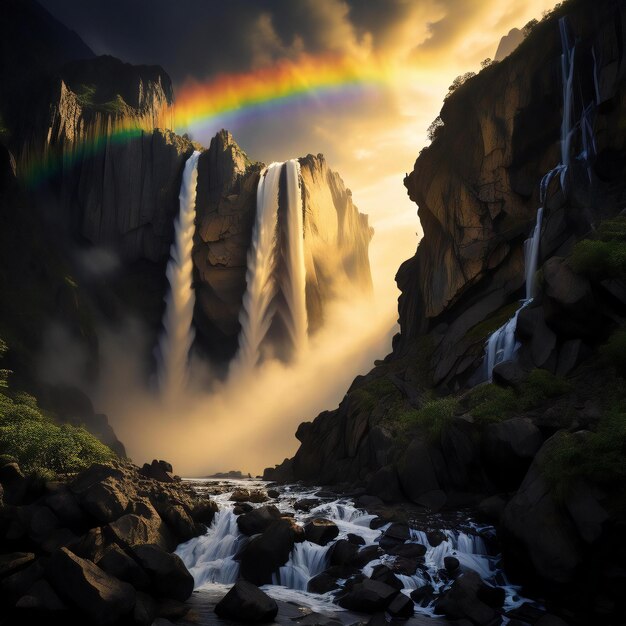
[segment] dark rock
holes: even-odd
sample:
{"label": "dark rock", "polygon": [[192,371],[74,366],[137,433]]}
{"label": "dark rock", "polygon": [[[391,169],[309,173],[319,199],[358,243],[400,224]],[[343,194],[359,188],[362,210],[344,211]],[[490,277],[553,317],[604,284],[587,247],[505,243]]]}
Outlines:
{"label": "dark rock", "polygon": [[427,539],[430,546],[435,547],[439,546],[442,542],[447,540],[447,536],[440,530],[432,530],[426,532]]}
{"label": "dark rock", "polygon": [[344,539],[342,539],[334,543],[330,548],[328,552],[331,565],[339,565],[339,566],[352,564],[357,556],[359,550],[358,546]]}
{"label": "dark rock", "polygon": [[220,617],[238,622],[251,623],[272,622],[278,613],[278,607],[275,601],[253,584],[241,580],[236,583],[215,607],[215,613]]}
{"label": "dark rock", "polygon": [[440,490],[440,486],[430,450],[426,444],[419,439],[414,439],[409,445],[399,463],[398,464],[398,474],[401,486],[404,493],[411,501],[416,502],[422,494],[432,491]]}
{"label": "dark rock", "polygon": [[267,495],[271,498],[275,499],[279,497],[280,496],[280,492],[278,490],[274,489],[268,489],[267,491]]}
{"label": "dark rock", "polygon": [[135,605],[133,611],[133,621],[141,626],[151,626],[157,616],[157,606],[155,600],[150,595],[141,592],[137,592]]}
{"label": "dark rock", "polygon": [[190,609],[186,603],[170,598],[159,598],[157,602],[157,616],[173,620],[178,620],[186,616]]}
{"label": "dark rock", "polygon": [[482,580],[478,574],[472,571],[468,571],[463,574],[453,583],[452,587],[439,598],[436,603],[435,612],[453,619],[469,619],[473,624],[488,625],[499,623],[497,612],[478,598],[478,590],[483,584]]}
{"label": "dark rock", "polygon": [[400,590],[403,588],[403,583],[397,578],[389,567],[383,564],[381,564],[374,567],[370,577],[371,579],[385,584],[395,589]]}
{"label": "dark rock", "polygon": [[184,507],[178,504],[174,504],[167,507],[159,514],[169,529],[180,543],[204,533],[204,529],[201,525],[196,524]]}
{"label": "dark rock", "polygon": [[173,549],[176,544],[167,528],[154,508],[148,503],[141,503],[141,510],[136,514],[129,513],[124,515],[108,525],[117,540],[121,545],[131,547],[137,545],[154,543],[165,549]]}
{"label": "dark rock", "polygon": [[237,503],[233,508],[233,513],[236,515],[241,515],[250,512],[254,510],[254,508],[251,504],[247,503]]}
{"label": "dark rock", "polygon": [[451,556],[445,556],[444,559],[444,567],[448,573],[453,574],[457,572],[460,568],[460,564],[459,560],[455,557]]}
{"label": "dark rock", "polygon": [[395,465],[390,464],[381,468],[371,476],[367,484],[367,489],[368,493],[384,502],[389,503],[401,501],[404,499],[402,493]]}
{"label": "dark rock", "polygon": [[150,464],[145,463],[139,471],[142,475],[160,482],[171,483],[176,482],[177,477],[173,475],[172,465],[164,461],[157,461],[156,459]]}
{"label": "dark rock", "polygon": [[35,559],[34,553],[15,552],[13,553],[0,555],[0,579],[9,576],[31,564]]}
{"label": "dark rock", "polygon": [[373,560],[378,559],[382,553],[382,551],[380,547],[376,545],[371,545],[363,548],[359,551],[354,561],[354,565],[358,567],[363,567],[369,563]]}
{"label": "dark rock", "polygon": [[372,507],[379,507],[384,505],[383,501],[380,497],[369,494],[358,496],[355,501],[355,507],[367,510]]}
{"label": "dark rock", "polygon": [[343,608],[360,612],[369,613],[375,613],[379,611],[383,611],[387,608],[398,593],[398,591],[392,587],[383,583],[365,578],[362,582],[354,584],[351,589],[339,598],[338,603]]}
{"label": "dark rock", "polygon": [[0,582],[0,588],[2,597],[7,598],[9,602],[14,603],[21,597],[26,594],[31,587],[44,576],[44,567],[38,559],[29,566],[19,569],[14,573],[3,578]]}
{"label": "dark rock", "polygon": [[70,485],[71,491],[76,494],[82,494],[95,485],[103,482],[110,478],[115,482],[124,482],[124,474],[120,468],[104,464],[96,463],[79,473]]}
{"label": "dark rock", "polygon": [[307,512],[321,503],[321,500],[317,498],[304,498],[299,500],[294,503],[294,510],[299,511]]}
{"label": "dark rock", "polygon": [[69,489],[64,487],[48,495],[44,500],[45,505],[54,513],[61,523],[72,529],[77,529],[82,527],[85,522],[84,514],[78,503],[77,499]]}
{"label": "dark rock", "polygon": [[438,512],[446,505],[448,498],[447,493],[440,489],[441,490],[434,490],[426,492],[422,494],[414,500],[415,503],[425,508],[434,513]]}
{"label": "dark rock", "polygon": [[123,515],[129,503],[129,498],[120,490],[120,483],[111,479],[107,479],[96,483],[83,491],[80,496],[80,502],[85,511],[100,523],[106,523],[115,521]]}
{"label": "dark rock", "polygon": [[71,546],[72,551],[78,556],[96,562],[102,557],[113,541],[113,540],[105,536],[100,527],[92,529],[80,538],[76,543]]}
{"label": "dark rock", "polygon": [[148,544],[136,546],[133,551],[140,565],[150,578],[152,586],[160,595],[184,602],[193,593],[194,581],[181,559],[176,555],[167,552],[157,545]]}
{"label": "dark rock", "polygon": [[41,547],[44,552],[51,553],[62,547],[74,546],[80,539],[73,532],[66,528],[59,528],[51,531],[45,540],[41,543]]}
{"label": "dark rock", "polygon": [[353,533],[348,533],[347,536],[347,540],[357,546],[361,546],[365,545],[365,541],[363,537],[360,536]]}
{"label": "dark rock", "polygon": [[504,605],[506,596],[505,589],[498,587],[494,587],[485,583],[478,588],[477,595],[478,599],[489,606],[496,609],[501,609]]}
{"label": "dark rock", "polygon": [[411,576],[415,574],[417,570],[421,563],[423,563],[423,558],[419,558],[415,557],[411,558],[405,557],[397,557],[394,561],[391,566],[394,572],[404,575]]}
{"label": "dark rock", "polygon": [[393,523],[387,528],[379,539],[379,545],[384,549],[389,549],[397,546],[407,541],[410,537],[409,525],[397,523]]}
{"label": "dark rock", "polygon": [[132,611],[135,603],[135,591],[131,586],[107,574],[94,564],[71,553],[65,547],[52,555],[46,567],[46,578],[63,600],[81,609],[94,624],[113,624]]}
{"label": "dark rock", "polygon": [[67,607],[47,581],[43,580],[39,580],[31,587],[25,595],[20,598],[16,604],[16,608],[48,612],[54,612],[67,610]]}
{"label": "dark rock", "polygon": [[427,606],[433,601],[434,597],[434,588],[431,584],[427,584],[417,588],[411,592],[411,599],[417,604],[423,607]]}
{"label": "dark rock", "polygon": [[406,558],[422,558],[426,553],[427,549],[424,545],[416,543],[407,543],[392,547],[388,551],[389,554]]}
{"label": "dark rock", "polygon": [[250,536],[261,533],[277,520],[281,518],[281,512],[273,505],[267,505],[252,510],[239,516],[237,520],[237,524],[240,531],[244,534]]}
{"label": "dark rock", "polygon": [[528,372],[521,367],[517,361],[510,360],[498,363],[493,369],[492,374],[493,382],[504,387],[512,387],[517,389],[525,382],[528,377]]}
{"label": "dark rock", "polygon": [[261,535],[253,537],[241,550],[237,556],[240,562],[240,574],[242,578],[257,585],[268,584],[272,582],[272,575],[276,570],[287,562],[294,545],[294,533],[289,523],[281,519],[273,522]]}
{"label": "dark rock", "polygon": [[408,618],[414,615],[415,608],[412,599],[399,592],[391,602],[387,608],[387,612],[394,618]]}
{"label": "dark rock", "polygon": [[307,540],[322,546],[326,545],[337,537],[339,533],[339,530],[336,524],[330,520],[319,518],[315,518],[305,523],[305,535]]}
{"label": "dark rock", "polygon": [[506,505],[506,501],[502,496],[497,495],[491,496],[481,501],[478,506],[478,510],[485,520],[491,523],[498,524],[503,516]]}
{"label": "dark rock", "polygon": [[127,582],[137,589],[144,590],[148,589],[150,583],[150,579],[147,573],[140,567],[138,563],[120,548],[116,544],[107,549],[102,558],[98,560],[96,564],[105,572],[123,581]]}
{"label": "dark rock", "polygon": [[323,572],[309,579],[307,586],[307,591],[312,593],[323,594],[339,588],[338,578],[326,572]]}

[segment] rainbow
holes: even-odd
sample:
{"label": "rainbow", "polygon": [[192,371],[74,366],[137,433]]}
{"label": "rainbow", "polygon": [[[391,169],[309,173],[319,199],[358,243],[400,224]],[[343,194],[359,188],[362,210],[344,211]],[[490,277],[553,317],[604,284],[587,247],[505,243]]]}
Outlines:
{"label": "rainbow", "polygon": [[31,185],[37,185],[52,176],[61,174],[81,160],[103,151],[111,144],[128,142],[157,127],[190,134],[210,123],[231,124],[244,118],[252,118],[263,111],[280,111],[304,101],[329,102],[339,99],[363,97],[364,90],[372,89],[377,90],[390,79],[382,66],[369,62],[361,63],[352,58],[326,55],[314,56],[304,55],[295,61],[283,60],[271,66],[245,73],[224,74],[204,83],[189,80],[183,84],[172,107],[168,107],[156,122],[153,118],[101,116],[91,123],[82,137],[76,141],[63,140],[61,148],[47,144],[42,148],[31,147],[25,151],[20,160],[21,178]]}

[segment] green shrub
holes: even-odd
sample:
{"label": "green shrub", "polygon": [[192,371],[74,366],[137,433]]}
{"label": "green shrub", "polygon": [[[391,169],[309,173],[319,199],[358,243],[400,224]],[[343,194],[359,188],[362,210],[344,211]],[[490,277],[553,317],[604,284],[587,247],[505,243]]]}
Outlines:
{"label": "green shrub", "polygon": [[363,385],[351,392],[351,397],[355,399],[361,408],[370,412],[383,400],[391,396],[397,396],[397,399],[400,399],[400,394],[397,388],[386,375],[380,377],[366,382]]}
{"label": "green shrub", "polygon": [[610,366],[613,367],[622,375],[626,374],[626,330],[618,330],[612,334],[606,344],[600,347],[600,353],[605,362]]}
{"label": "green shrub", "polygon": [[502,421],[512,416],[519,408],[519,403],[517,393],[511,388],[507,388],[492,384],[486,384],[475,388],[468,394],[467,399],[471,414],[476,421],[480,423],[488,423]]}
{"label": "green shrub", "polygon": [[526,408],[533,408],[548,399],[563,395],[569,391],[571,387],[569,383],[562,377],[556,376],[547,370],[541,369],[534,369],[530,373],[526,382],[522,385],[521,394],[522,405]]}
{"label": "green shrub", "polygon": [[608,241],[585,239],[578,242],[574,247],[569,260],[570,267],[577,273],[593,280],[600,280],[612,278],[626,278],[626,242],[617,240]]}
{"label": "green shrub", "polygon": [[601,222],[596,232],[596,237],[602,241],[606,242],[615,241],[626,241],[626,216],[618,216],[618,217]]}
{"label": "green shrub", "polygon": [[520,306],[519,302],[514,302],[502,307],[491,316],[485,320],[472,327],[466,334],[466,338],[473,342],[485,341],[491,334],[511,319]]}
{"label": "green shrub", "polygon": [[450,396],[450,397],[441,398],[427,402],[421,409],[410,409],[399,412],[394,416],[395,420],[406,427],[417,427],[427,432],[430,438],[434,439],[438,438],[444,426],[457,413],[459,406],[458,398]]}

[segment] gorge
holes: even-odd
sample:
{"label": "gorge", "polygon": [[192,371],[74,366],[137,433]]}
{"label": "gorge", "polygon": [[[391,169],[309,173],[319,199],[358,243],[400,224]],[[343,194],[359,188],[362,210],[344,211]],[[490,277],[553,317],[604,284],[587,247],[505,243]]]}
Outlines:
{"label": "gorge", "polygon": [[[0,139],[0,625],[38,622],[155,626],[235,623],[499,626],[618,626],[626,621],[623,533],[626,507],[626,250],[625,1],[569,0],[484,48],[499,54],[454,80],[404,185],[420,221],[390,225],[400,212],[391,194],[367,216],[354,205],[373,191],[362,181],[388,175],[389,145],[403,132],[392,97],[401,92],[403,108],[418,109],[432,85],[417,83],[414,64],[445,58],[440,37],[465,21],[446,2],[409,20],[410,6],[324,2],[305,9],[246,6],[233,27],[228,6],[213,9],[226,36],[239,35],[240,56],[219,38],[220,67],[202,83],[195,74],[170,76],[160,66],[130,64],[113,57],[114,40],[93,29],[97,53],[34,0],[7,0],[1,16]],[[494,21],[505,35],[520,6],[505,17],[486,4],[464,45],[469,51]],[[164,41],[175,35],[176,17],[156,3],[153,15]],[[356,122],[364,114],[384,121],[390,132],[369,139]],[[355,164],[345,179],[361,183],[352,192],[328,162],[346,164],[346,153]],[[325,25],[314,39],[309,32],[330,16],[352,21],[353,31]],[[222,120],[232,124],[266,164],[246,154]],[[190,50],[206,41],[188,17]],[[269,127],[275,135],[263,153],[254,137]],[[143,35],[133,39],[127,58],[136,62]],[[406,228],[424,235],[405,251]],[[393,285],[389,266],[414,252],[398,269]],[[197,56],[181,45],[179,54],[191,66]],[[405,32],[411,36],[405,57],[398,52]],[[389,19],[397,28],[378,32]]]}

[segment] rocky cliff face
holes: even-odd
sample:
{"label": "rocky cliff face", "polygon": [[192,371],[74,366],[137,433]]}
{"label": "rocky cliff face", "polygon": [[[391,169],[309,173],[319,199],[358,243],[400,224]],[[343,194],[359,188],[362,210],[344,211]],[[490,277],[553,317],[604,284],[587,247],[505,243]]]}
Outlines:
{"label": "rocky cliff face", "polygon": [[[245,279],[248,253],[256,211],[256,189],[263,164],[251,162],[227,131],[222,131],[214,137],[209,148],[201,155],[198,168],[197,225],[193,255],[196,274],[197,305],[194,319],[202,345],[211,356],[231,357],[235,350],[239,328],[239,314],[246,285]],[[360,214],[352,202],[351,195],[338,174],[330,169],[322,155],[300,158],[303,187],[305,257],[307,281],[307,303],[310,330],[314,331],[322,325],[326,304],[344,293],[347,283],[372,287],[367,250],[372,234],[365,215]]]}

